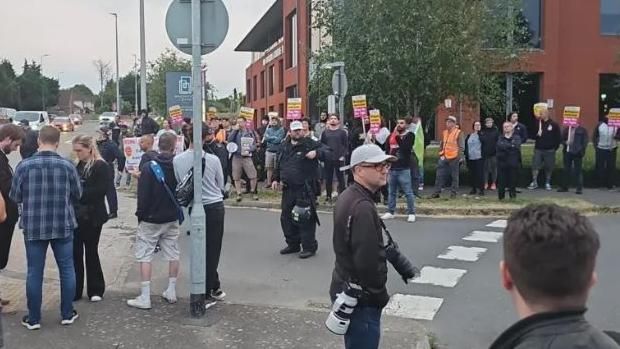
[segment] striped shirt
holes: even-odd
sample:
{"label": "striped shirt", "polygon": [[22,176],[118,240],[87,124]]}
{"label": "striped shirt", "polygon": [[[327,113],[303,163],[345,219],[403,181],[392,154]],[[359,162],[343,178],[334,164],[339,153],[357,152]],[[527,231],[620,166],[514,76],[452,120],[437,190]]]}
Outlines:
{"label": "striped shirt", "polygon": [[74,209],[74,204],[78,202],[81,195],[80,181],[75,166],[68,160],[64,159],[56,153],[51,151],[40,151],[30,158],[24,160],[16,167],[10,194],[10,198],[17,203],[22,204],[22,213],[19,227],[23,229],[26,240],[43,240],[62,239],[70,237],[77,225]]}

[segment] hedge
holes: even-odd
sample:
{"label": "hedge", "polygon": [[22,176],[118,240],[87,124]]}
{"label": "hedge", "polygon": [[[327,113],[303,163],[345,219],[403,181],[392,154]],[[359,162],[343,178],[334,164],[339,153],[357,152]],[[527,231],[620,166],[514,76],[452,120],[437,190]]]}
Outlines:
{"label": "hedge", "polygon": [[[584,182],[584,186],[589,187],[599,187],[600,185],[596,183],[595,168],[595,150],[593,145],[589,143],[583,162]],[[424,180],[426,185],[434,185],[435,181],[439,147],[428,147],[425,152],[424,169]],[[531,181],[531,165],[533,157],[534,148],[533,144],[527,144],[522,147],[522,151],[523,166],[520,170],[518,177],[518,186],[523,187],[527,186]],[[552,176],[552,184],[556,185],[561,183],[561,177],[564,176],[563,171],[563,157],[561,149],[556,152],[556,166]],[[466,166],[462,166],[461,172],[460,183],[461,187],[469,185],[469,175]],[[620,157],[616,158],[616,173],[614,174],[615,184],[619,186],[620,172],[619,174],[620,164]],[[544,182],[540,174],[539,177],[539,183]]]}

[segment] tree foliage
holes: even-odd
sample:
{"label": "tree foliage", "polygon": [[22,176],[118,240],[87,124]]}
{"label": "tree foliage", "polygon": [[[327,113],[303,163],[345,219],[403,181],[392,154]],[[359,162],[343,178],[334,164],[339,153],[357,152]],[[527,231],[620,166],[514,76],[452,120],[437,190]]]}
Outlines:
{"label": "tree foliage", "polygon": [[[320,27],[332,44],[325,47],[313,58],[317,65],[331,61],[344,61],[349,82],[349,95],[366,94],[370,105],[382,110],[382,114],[391,117],[412,113],[427,115],[433,114],[436,106],[449,95],[482,103],[500,103],[504,93],[498,89],[497,75],[488,73],[494,70],[514,65],[527,35],[525,27],[519,20],[520,0],[359,0],[353,1],[331,0],[316,0],[314,10],[318,14],[313,26]],[[323,101],[330,92],[331,72],[320,70],[314,77],[310,90]]]}
{"label": "tree foliage", "polygon": [[166,72],[177,71],[191,71],[191,60],[180,57],[174,50],[167,49],[157,58],[155,62],[150,63],[150,68],[148,74],[148,79],[149,83],[148,90],[148,99],[150,108],[161,115],[167,115],[165,78]]}

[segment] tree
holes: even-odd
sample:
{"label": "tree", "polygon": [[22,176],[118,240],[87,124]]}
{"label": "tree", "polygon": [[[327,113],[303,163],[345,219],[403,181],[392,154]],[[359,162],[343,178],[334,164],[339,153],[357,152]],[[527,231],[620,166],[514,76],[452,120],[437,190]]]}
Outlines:
{"label": "tree", "polygon": [[[432,115],[436,106],[446,97],[454,96],[478,102],[495,103],[502,96],[497,87],[497,77],[488,72],[515,64],[520,43],[514,37],[521,38],[516,12],[512,10],[518,8],[519,0],[488,0],[464,1],[442,0],[361,0],[351,1],[329,0],[317,0],[314,10],[318,13],[314,26],[322,28],[326,40],[331,40],[332,44],[323,47],[313,59],[318,66],[331,61],[345,61],[349,84],[349,95],[366,94],[371,105],[382,110],[382,114],[392,117],[408,114]],[[314,76],[310,91],[322,101],[330,93],[331,71],[321,70]]]}
{"label": "tree", "polygon": [[11,63],[7,60],[2,60],[0,63],[0,106],[5,107],[13,108],[17,108],[19,103],[19,98],[17,78],[16,74]]}
{"label": "tree", "polygon": [[30,64],[25,60],[23,68],[23,72],[17,79],[19,95],[19,109],[24,110],[39,110],[43,108],[43,102],[42,97],[45,96],[45,105],[48,106],[56,105],[58,100],[59,86],[58,80],[52,78],[48,78],[41,75],[41,67],[34,62]]}
{"label": "tree", "polygon": [[166,72],[177,71],[191,71],[191,61],[187,59],[178,56],[176,52],[168,49],[158,57],[154,63],[150,63],[150,68],[148,74],[148,83],[149,107],[161,115],[167,115],[165,78]]}
{"label": "tree", "polygon": [[103,109],[104,102],[103,97],[103,93],[105,84],[111,76],[111,62],[105,62],[99,59],[92,62],[97,72],[99,78],[100,84],[100,109],[104,110]]}
{"label": "tree", "polygon": [[140,104],[140,86],[138,83],[138,105],[136,106],[135,96],[136,97],[135,91],[136,93],[135,79],[137,78],[139,82],[140,77],[134,72],[131,72],[122,77],[121,76],[119,90],[120,88],[121,99],[126,102],[123,105],[122,114],[130,114],[134,113]]}

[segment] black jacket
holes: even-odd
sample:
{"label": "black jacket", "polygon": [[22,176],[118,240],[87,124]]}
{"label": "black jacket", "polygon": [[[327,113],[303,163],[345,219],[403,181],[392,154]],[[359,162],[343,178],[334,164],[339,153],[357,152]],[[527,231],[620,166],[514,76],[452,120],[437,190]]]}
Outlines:
{"label": "black jacket", "polygon": [[[174,222],[178,219],[177,211],[177,207],[161,183],[157,181],[151,169],[149,164],[145,164],[138,182],[138,195],[136,215],[139,222],[143,222],[158,224]],[[162,168],[164,175],[166,184],[173,194],[177,184],[174,172],[173,163],[174,154],[170,153],[161,153],[154,159]]]}
{"label": "black jacket", "polygon": [[158,132],[160,127],[159,126],[155,120],[148,116],[146,116],[142,118],[140,126],[140,136],[145,135],[151,134],[154,135]]}
{"label": "black jacket", "polygon": [[[318,177],[318,161],[328,159],[331,154],[331,150],[324,145],[309,138],[305,137],[300,139],[298,143],[294,145],[291,142],[290,138],[283,142],[277,156],[276,165],[274,169],[274,181],[278,181],[288,186],[299,187],[307,183],[313,183]],[[317,151],[317,157],[312,160],[306,158],[306,154],[312,150]]]}
{"label": "black jacket", "polygon": [[538,131],[539,123],[535,124],[536,126],[536,133],[534,134],[534,138],[536,141],[535,145],[535,149],[542,150],[557,150],[561,143],[561,131],[559,126],[557,123],[550,119],[547,122],[541,119],[542,131],[541,136],[538,135]]}
{"label": "black jacket", "polygon": [[412,160],[413,145],[415,141],[415,135],[411,132],[407,132],[403,135],[397,135],[396,138],[399,147],[395,149],[390,149],[390,155],[396,156],[397,160],[392,164],[392,168],[396,170],[410,169]]}
{"label": "black jacket", "polygon": [[[588,143],[588,134],[586,128],[579,126],[573,129],[574,134],[573,138],[573,142],[568,151],[571,154],[577,155],[580,157],[584,157]],[[567,153],[567,145],[569,133],[569,129],[567,126],[562,133],[562,137],[563,151]]]}
{"label": "black jacket", "polygon": [[98,149],[100,153],[102,158],[111,166],[115,160],[119,160],[124,156],[120,151],[118,146],[112,141],[108,139],[106,139],[102,141],[97,141]]}
{"label": "black jacket", "polygon": [[521,139],[517,134],[513,133],[513,135],[510,139],[502,135],[499,139],[497,143],[497,167],[512,167],[516,168],[520,166],[521,152]]}
{"label": "black jacket", "polygon": [[97,160],[92,166],[88,173],[85,172],[85,162],[78,163],[77,170],[81,180],[82,190],[82,195],[75,209],[78,223],[79,226],[90,226],[90,227],[102,225],[107,222],[108,214],[105,204],[105,197],[111,173],[108,169],[107,163],[103,160]]}
{"label": "black jacket", "polygon": [[203,150],[207,153],[217,156],[221,164],[224,175],[227,173],[229,154],[225,147],[225,146],[214,141],[210,143],[205,143],[203,146]]}
{"label": "black jacket", "polygon": [[11,190],[13,175],[13,170],[9,163],[8,157],[4,152],[0,150],[0,192],[4,199],[5,203],[7,217],[4,223],[0,223],[0,224],[8,226],[13,226],[17,223],[19,216],[17,203],[10,199],[9,194]]}
{"label": "black jacket", "polygon": [[483,128],[479,133],[481,143],[482,157],[487,158],[495,156],[497,151],[497,143],[500,136],[500,133],[497,127],[493,126],[492,128]]}
{"label": "black jacket", "polygon": [[518,124],[514,125],[514,133],[515,133],[521,137],[522,143],[526,143],[528,139],[528,133],[527,128],[523,123],[519,122],[516,123]]}
{"label": "black jacket", "polygon": [[533,315],[518,322],[507,330],[491,345],[490,349],[591,349],[620,349],[618,345],[609,337],[589,324],[584,317],[585,309],[579,309],[549,313],[544,313]]}
{"label": "black jacket", "polygon": [[39,135],[38,131],[33,130],[29,129],[25,131],[25,137],[23,142],[20,148],[20,154],[23,160],[24,159],[28,158],[38,151],[38,135]]}
{"label": "black jacket", "polygon": [[336,294],[344,290],[344,282],[353,282],[363,287],[364,295],[360,300],[361,305],[371,306],[382,308],[388,303],[389,297],[386,287],[388,269],[381,224],[373,198],[373,193],[358,183],[354,183],[340,194],[333,213],[334,220],[333,245],[336,258],[330,289],[330,296],[332,300],[336,298]]}

